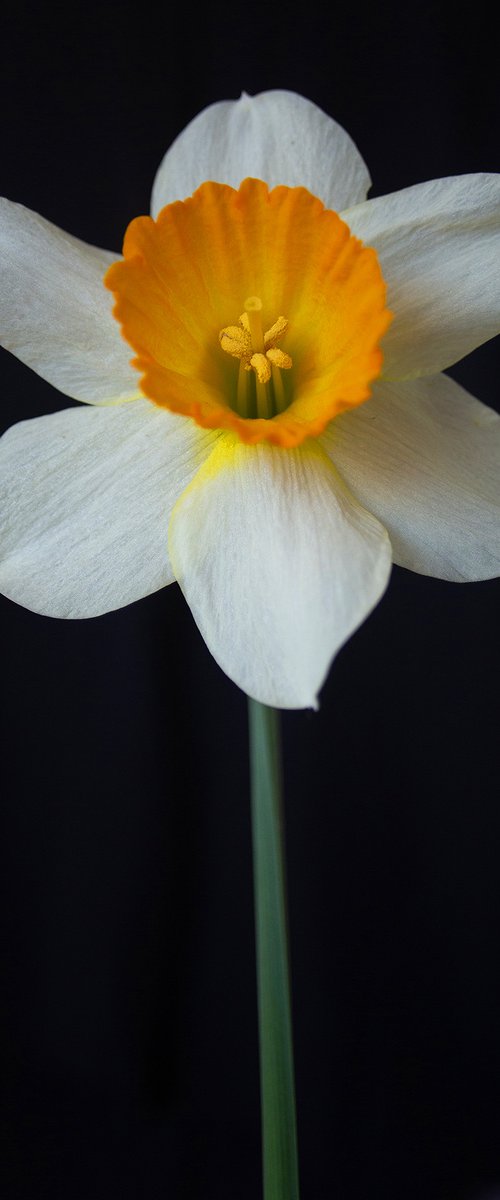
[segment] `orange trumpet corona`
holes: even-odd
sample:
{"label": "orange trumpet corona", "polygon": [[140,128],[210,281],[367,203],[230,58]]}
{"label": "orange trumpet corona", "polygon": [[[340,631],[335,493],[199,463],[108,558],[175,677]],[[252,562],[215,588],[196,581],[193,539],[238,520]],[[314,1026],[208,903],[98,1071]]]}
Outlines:
{"label": "orange trumpet corona", "polygon": [[270,190],[261,180],[247,179],[237,189],[207,181],[189,199],[166,206],[156,220],[143,216],[131,222],[124,239],[123,260],[109,268],[104,281],[116,297],[114,314],[135,354],[132,363],[140,373],[143,393],[153,402],[192,419],[203,427],[231,430],[245,443],[269,442],[282,447],[294,447],[307,438],[317,436],[336,415],[365,401],[383,362],[379,343],[392,317],[385,304],[386,290],[376,253],[350,234],[347,224],[305,189],[280,186]]}

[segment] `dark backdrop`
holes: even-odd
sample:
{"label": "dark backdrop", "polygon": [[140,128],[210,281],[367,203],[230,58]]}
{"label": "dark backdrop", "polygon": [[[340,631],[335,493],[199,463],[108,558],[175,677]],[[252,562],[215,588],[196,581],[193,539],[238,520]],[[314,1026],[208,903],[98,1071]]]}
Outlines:
{"label": "dark backdrop", "polygon": [[[245,699],[214,664],[175,585],[126,609],[85,623],[44,619],[3,600],[3,881],[2,1093],[6,1200],[182,1200],[256,1200],[260,1193],[257,1049]],[[485,1200],[500,1195],[499,870],[498,758],[499,584],[451,585],[395,569],[386,598],[337,658],[323,691],[320,712],[283,715],[297,1081],[303,1200]],[[214,100],[280,86],[304,93],[347,126],[372,169],[375,196],[435,176],[500,168],[497,46],[482,3],[461,12],[434,5],[302,6],[212,3],[197,14],[189,4],[33,4],[19,2],[3,11],[0,82],[3,124],[0,190],[89,242],[118,250],[127,221],[148,208],[152,176],[169,142],[199,110]],[[67,400],[6,354],[1,355],[3,424],[66,406]],[[489,344],[452,373],[492,406],[498,405],[499,344]]]}

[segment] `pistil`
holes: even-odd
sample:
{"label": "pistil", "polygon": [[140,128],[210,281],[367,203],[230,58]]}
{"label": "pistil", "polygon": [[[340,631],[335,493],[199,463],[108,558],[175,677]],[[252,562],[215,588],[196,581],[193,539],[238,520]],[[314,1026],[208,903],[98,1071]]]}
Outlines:
{"label": "pistil", "polygon": [[244,310],[247,315],[249,329],[254,353],[264,353],[264,334],[261,315],[262,309],[262,303],[259,297],[255,296],[249,296],[244,303]]}

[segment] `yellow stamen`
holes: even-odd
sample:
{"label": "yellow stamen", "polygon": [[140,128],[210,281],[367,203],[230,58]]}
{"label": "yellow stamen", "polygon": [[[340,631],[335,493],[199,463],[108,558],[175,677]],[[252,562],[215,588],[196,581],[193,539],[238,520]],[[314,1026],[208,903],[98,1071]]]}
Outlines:
{"label": "yellow stamen", "polygon": [[256,397],[257,417],[265,419],[269,419],[273,415],[271,399],[269,390],[265,383],[260,381],[257,375],[256,380]]}
{"label": "yellow stamen", "polygon": [[273,347],[276,341],[282,337],[288,328],[288,320],[283,316],[279,316],[275,323],[273,325],[264,335],[264,342],[266,350],[270,347]]}
{"label": "yellow stamen", "polygon": [[266,357],[272,364],[275,367],[283,369],[290,369],[292,366],[292,360],[290,355],[278,348],[272,347],[266,352]]}
{"label": "yellow stamen", "polygon": [[259,383],[267,383],[271,377],[271,367],[266,356],[261,353],[254,353],[251,358],[250,363],[256,374]]}
{"label": "yellow stamen", "polygon": [[240,361],[237,386],[237,400],[236,404],[238,413],[245,418],[249,416],[249,402],[250,398],[249,393],[249,371],[247,366]]}
{"label": "yellow stamen", "polygon": [[275,404],[278,412],[283,412],[287,406],[286,401],[281,373],[277,367],[273,366],[272,369],[272,377],[274,389]]}
{"label": "yellow stamen", "polygon": [[[262,302],[258,296],[250,296],[245,301],[244,310],[239,319],[239,324],[225,327],[219,333],[220,347],[227,353],[240,360],[236,397],[236,407],[238,414],[248,416],[251,405],[248,380],[243,373],[253,370],[255,374],[255,400],[258,417],[269,418],[287,407],[283,385],[279,378],[279,370],[292,368],[292,360],[289,354],[276,347],[275,342],[284,335],[288,327],[288,320],[283,316],[279,316],[272,326],[264,333],[262,321]],[[271,388],[265,388],[272,381]]]}
{"label": "yellow stamen", "polygon": [[223,329],[219,334],[221,346],[226,352],[236,357],[242,358],[251,352],[251,344],[250,333],[238,326],[230,326]]}

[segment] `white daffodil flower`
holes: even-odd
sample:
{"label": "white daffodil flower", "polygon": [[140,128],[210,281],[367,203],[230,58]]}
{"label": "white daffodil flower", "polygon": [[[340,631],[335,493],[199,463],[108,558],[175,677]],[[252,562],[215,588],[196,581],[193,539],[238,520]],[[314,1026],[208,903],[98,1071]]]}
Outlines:
{"label": "white daffodil flower", "polygon": [[62,392],[89,405],[20,423],[5,433],[0,445],[3,490],[0,586],[5,595],[38,613],[85,619],[130,603],[177,579],[208,647],[224,671],[251,697],[283,709],[313,706],[334,655],[377,603],[387,585],[392,560],[415,571],[457,581],[491,578],[500,572],[499,490],[500,418],[441,372],[500,330],[500,175],[476,174],[424,183],[368,202],[369,174],[348,133],[310,102],[289,92],[275,91],[212,105],[197,116],[167,152],[154,181],[151,217],[140,217],[127,230],[122,257],[85,245],[14,202],[0,201],[1,343]]}

